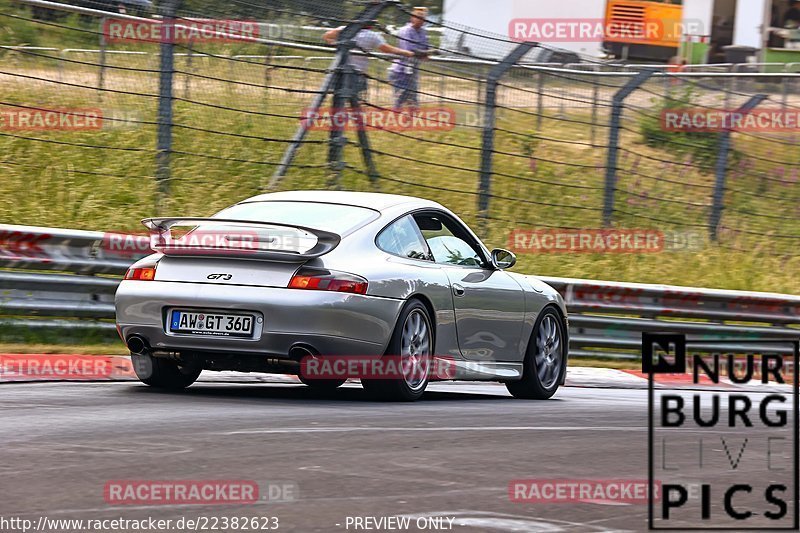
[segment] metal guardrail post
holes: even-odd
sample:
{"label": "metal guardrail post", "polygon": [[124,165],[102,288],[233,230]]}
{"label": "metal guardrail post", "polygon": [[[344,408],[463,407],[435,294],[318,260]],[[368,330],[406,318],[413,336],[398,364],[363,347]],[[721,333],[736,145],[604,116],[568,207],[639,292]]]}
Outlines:
{"label": "metal guardrail post", "polygon": [[156,178],[158,186],[156,204],[156,212],[161,214],[164,200],[168,196],[170,189],[172,137],[173,107],[174,47],[174,24],[180,0],[166,0],[162,5],[166,38],[160,43],[160,66],[158,112],[158,122],[156,165]]}
{"label": "metal guardrail post", "polygon": [[[398,4],[400,0],[386,0],[378,2],[374,2],[367,6],[359,15],[355,21],[349,24],[341,31],[336,55],[316,96],[308,110],[308,114],[316,114],[327,96],[335,86],[341,75],[343,67],[348,63],[350,53],[355,46],[355,38],[358,32],[378,18],[381,12],[389,6]],[[308,121],[301,119],[301,124],[296,132],[279,165],[269,182],[268,189],[274,189],[286,173],[308,132]]]}
{"label": "metal guardrail post", "polygon": [[488,214],[490,194],[494,145],[495,138],[497,91],[499,80],[519,61],[533,48],[539,46],[538,43],[527,42],[520,44],[514,49],[489,71],[486,81],[486,87],[484,111],[480,179],[479,187],[478,210],[482,218]]}
{"label": "metal guardrail post", "polygon": [[624,107],[624,100],[641,85],[656,73],[652,70],[643,70],[631,79],[618,91],[614,95],[612,99],[612,105],[609,136],[606,172],[603,217],[603,224],[606,228],[611,225],[613,217],[617,176],[618,151],[622,114]]}
{"label": "metal guardrail post", "polygon": [[[719,134],[719,150],[716,165],[716,179],[713,198],[713,203],[709,221],[709,227],[710,239],[715,243],[718,239],[718,232],[724,206],[724,197],[726,185],[726,177],[727,173],[731,139],[731,129],[729,128]],[[768,97],[764,94],[757,94],[752,97],[736,111],[736,113],[747,114]]]}

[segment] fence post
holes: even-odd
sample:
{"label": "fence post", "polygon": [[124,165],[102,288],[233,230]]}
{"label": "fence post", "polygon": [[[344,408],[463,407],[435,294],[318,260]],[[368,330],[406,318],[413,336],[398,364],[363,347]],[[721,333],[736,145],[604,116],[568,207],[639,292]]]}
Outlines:
{"label": "fence post", "polygon": [[543,103],[544,93],[543,95],[544,86],[544,71],[540,70],[537,73],[537,110],[536,127],[537,131],[541,131],[543,116],[544,107]]}
{"label": "fence post", "polygon": [[156,212],[161,214],[165,198],[169,195],[170,188],[173,109],[174,46],[173,40],[175,19],[180,0],[166,0],[162,5],[166,38],[160,43],[160,69],[159,84],[157,145],[156,162],[156,179],[158,187],[156,205]]}
{"label": "fence post", "polygon": [[183,99],[190,99],[190,88],[193,71],[193,37],[189,42],[187,46],[186,65],[186,73],[184,77]]}
{"label": "fence post", "polygon": [[106,54],[107,42],[105,32],[107,19],[103,16],[100,20],[99,42],[100,46],[99,57],[99,66],[97,86],[99,99],[102,101],[103,97],[103,92],[105,81]]}
{"label": "fence post", "polygon": [[[399,4],[399,0],[372,1],[359,15],[355,21],[347,25],[340,33],[336,55],[317,94],[308,109],[307,116],[312,116],[317,114],[325,99],[334,87],[348,61],[350,52],[355,46],[355,37],[364,27],[372,23],[386,7]],[[296,132],[279,165],[268,184],[268,189],[274,189],[287,172],[299,148],[307,135],[310,121],[301,119],[301,123]]]}
{"label": "fence post", "polygon": [[267,52],[265,56],[264,84],[265,88],[265,103],[268,104],[272,79],[272,75],[273,63],[272,59],[274,54],[274,49],[271,45],[267,47]]}
{"label": "fence post", "polygon": [[489,205],[495,135],[497,90],[499,81],[505,74],[533,48],[539,46],[538,43],[525,42],[520,44],[515,48],[497,64],[492,67],[486,79],[486,90],[485,94],[480,179],[478,205],[478,211],[481,217],[484,217],[484,227]]}
{"label": "fence post", "polygon": [[603,224],[605,228],[611,225],[613,216],[617,175],[618,151],[622,114],[624,107],[624,100],[636,89],[655,74],[655,70],[642,70],[631,79],[618,91],[613,95],[612,104],[606,172],[603,217]]}
{"label": "fence post", "polygon": [[[716,165],[716,179],[713,198],[713,203],[709,221],[709,227],[710,239],[714,242],[718,241],[718,232],[722,214],[724,207],[724,197],[726,185],[726,179],[731,140],[731,129],[726,129],[719,134],[719,150]],[[752,97],[734,113],[740,114],[747,114],[768,97],[764,94],[757,94]]]}
{"label": "fence post", "polygon": [[439,104],[442,105],[444,104],[445,94],[445,78],[444,67],[442,66],[442,70],[440,71],[439,90]]}
{"label": "fence post", "polygon": [[788,107],[788,77],[783,75],[782,80],[782,105],[784,109]]}
{"label": "fence post", "polygon": [[[485,101],[482,106],[481,99],[484,93],[482,89],[482,82],[480,78],[480,66],[476,67],[477,72],[476,87],[476,97],[475,102],[476,108],[476,112],[479,116],[482,109],[485,105]],[[487,90],[488,88],[488,79],[487,81]]]}
{"label": "fence post", "polygon": [[[598,81],[596,76],[592,76],[594,79],[592,94],[591,133],[591,146],[596,147],[598,146],[596,141],[598,116],[599,85]],[[598,67],[595,67],[594,71],[599,72]]]}

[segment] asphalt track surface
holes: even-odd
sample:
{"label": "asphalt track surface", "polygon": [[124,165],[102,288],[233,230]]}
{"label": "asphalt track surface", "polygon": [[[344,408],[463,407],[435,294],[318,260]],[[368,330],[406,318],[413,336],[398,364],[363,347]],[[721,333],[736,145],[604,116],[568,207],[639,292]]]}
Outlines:
{"label": "asphalt track surface", "polygon": [[[647,506],[591,502],[534,504],[509,501],[509,482],[517,478],[647,479],[647,390],[563,387],[551,401],[533,402],[512,399],[498,384],[432,384],[422,401],[411,404],[374,402],[355,384],[324,395],[297,384],[199,382],[181,394],[160,392],[134,382],[72,383],[10,383],[0,385],[1,430],[0,441],[1,517],[93,519],[118,518],[279,517],[279,531],[360,531],[346,517],[437,516],[454,518],[451,531],[645,531],[647,524]],[[184,480],[238,479],[255,480],[262,488],[273,482],[295,482],[300,492],[293,501],[234,505],[114,505],[104,501],[103,489],[107,481],[121,479]]]}

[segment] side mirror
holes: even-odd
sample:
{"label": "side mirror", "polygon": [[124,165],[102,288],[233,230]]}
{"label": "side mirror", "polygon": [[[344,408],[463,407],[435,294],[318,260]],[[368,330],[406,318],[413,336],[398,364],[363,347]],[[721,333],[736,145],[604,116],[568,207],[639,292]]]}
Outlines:
{"label": "side mirror", "polygon": [[494,267],[499,270],[511,269],[516,263],[517,259],[514,253],[504,249],[494,249],[491,253],[491,262]]}

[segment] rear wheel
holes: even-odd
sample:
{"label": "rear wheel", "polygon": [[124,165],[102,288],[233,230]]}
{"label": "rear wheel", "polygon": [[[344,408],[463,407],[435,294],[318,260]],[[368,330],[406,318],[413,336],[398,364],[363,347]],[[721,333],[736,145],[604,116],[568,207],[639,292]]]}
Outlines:
{"label": "rear wheel", "polygon": [[152,387],[175,390],[183,389],[194,383],[200,375],[202,369],[198,367],[180,366],[174,361],[158,358],[143,354],[132,354],[131,358],[134,370],[140,381]]}
{"label": "rear wheel", "polygon": [[523,371],[523,379],[506,383],[507,390],[516,398],[523,399],[548,399],[554,395],[560,384],[565,370],[565,355],[567,348],[565,340],[563,321],[555,309],[548,307],[541,314],[536,323],[533,334],[526,353]]}
{"label": "rear wheel", "polygon": [[415,401],[422,396],[429,380],[434,343],[432,323],[426,307],[419,300],[411,300],[406,305],[400,315],[384,358],[392,358],[402,375],[398,378],[381,380],[361,379],[362,386],[371,394],[381,399],[395,401]]}

